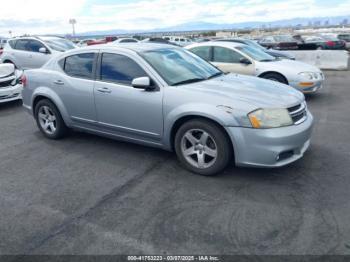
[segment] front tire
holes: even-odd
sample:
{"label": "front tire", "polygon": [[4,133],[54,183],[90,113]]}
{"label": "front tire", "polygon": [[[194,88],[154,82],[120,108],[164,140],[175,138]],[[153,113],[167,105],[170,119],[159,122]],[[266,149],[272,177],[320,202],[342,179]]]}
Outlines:
{"label": "front tire", "polygon": [[223,171],[227,166],[232,157],[232,150],[230,141],[226,134],[219,126],[212,122],[200,119],[192,120],[185,123],[180,127],[175,137],[175,150],[179,160],[184,167],[194,173],[206,176],[210,176],[215,175]]}
{"label": "front tire", "polygon": [[47,138],[56,140],[62,138],[68,133],[68,129],[64,122],[60,113],[56,106],[48,99],[40,100],[35,107],[35,118],[39,129]]}
{"label": "front tire", "polygon": [[281,75],[276,73],[268,73],[264,75],[263,74],[262,78],[277,82],[283,83],[284,84],[288,84],[287,80]]}

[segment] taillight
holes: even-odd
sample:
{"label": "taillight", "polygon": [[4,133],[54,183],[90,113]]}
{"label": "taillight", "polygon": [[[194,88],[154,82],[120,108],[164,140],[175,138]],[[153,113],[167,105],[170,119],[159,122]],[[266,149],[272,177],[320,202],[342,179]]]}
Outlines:
{"label": "taillight", "polygon": [[26,88],[27,82],[27,77],[23,74],[22,74],[21,78],[21,82],[24,88],[25,86]]}
{"label": "taillight", "polygon": [[331,47],[335,46],[335,42],[331,41],[328,41],[327,40],[326,45]]}

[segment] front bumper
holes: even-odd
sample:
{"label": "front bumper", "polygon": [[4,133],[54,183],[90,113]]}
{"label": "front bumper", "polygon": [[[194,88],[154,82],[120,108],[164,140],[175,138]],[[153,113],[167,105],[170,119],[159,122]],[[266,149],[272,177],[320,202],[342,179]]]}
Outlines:
{"label": "front bumper", "polygon": [[16,84],[18,85],[5,87],[0,88],[0,103],[8,102],[22,99],[21,93],[22,89],[22,85],[20,84]]}
{"label": "front bumper", "polygon": [[238,127],[227,127],[227,130],[230,136],[234,146],[235,160],[237,166],[268,167],[280,167],[291,163],[303,157],[310,144],[311,135],[313,127],[313,117],[308,111],[307,119],[301,124],[281,128],[263,129],[258,129]]}
{"label": "front bumper", "polygon": [[317,81],[313,81],[314,84],[310,86],[304,87],[300,86],[300,82],[290,82],[289,85],[305,94],[309,93],[313,93],[318,91],[319,90],[323,88],[323,84],[324,80],[319,80]]}

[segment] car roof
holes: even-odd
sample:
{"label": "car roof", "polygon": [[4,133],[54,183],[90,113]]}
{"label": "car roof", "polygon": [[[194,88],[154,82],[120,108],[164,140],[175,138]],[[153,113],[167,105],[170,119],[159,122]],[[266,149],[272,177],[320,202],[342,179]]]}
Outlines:
{"label": "car roof", "polygon": [[207,42],[198,43],[188,46],[188,48],[190,48],[202,46],[217,46],[229,48],[233,48],[242,47],[246,46],[246,44],[235,42],[216,41],[215,41],[211,41]]}
{"label": "car roof", "polygon": [[141,43],[120,43],[117,45],[106,44],[89,46],[77,49],[73,49],[76,51],[81,50],[94,50],[98,49],[103,50],[119,50],[124,49],[136,52],[142,52],[156,50],[165,49],[163,48],[172,49],[176,49],[180,48],[172,45],[144,42]]}

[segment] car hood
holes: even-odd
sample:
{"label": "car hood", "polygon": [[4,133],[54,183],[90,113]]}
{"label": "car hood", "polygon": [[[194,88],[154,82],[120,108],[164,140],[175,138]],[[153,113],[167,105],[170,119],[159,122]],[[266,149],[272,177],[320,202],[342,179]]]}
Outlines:
{"label": "car hood", "polygon": [[11,75],[15,72],[15,68],[13,64],[0,64],[0,78],[2,78],[7,77]]}
{"label": "car hood", "polygon": [[312,65],[306,64],[307,63],[292,60],[287,60],[283,59],[269,62],[256,62],[257,69],[262,73],[262,72],[267,71],[275,71],[280,73],[284,75],[288,78],[292,77],[294,76],[290,74],[294,74],[295,78],[299,73],[304,72],[310,72],[321,73],[320,69]]}
{"label": "car hood", "polygon": [[233,106],[235,106],[235,102],[243,103],[247,105],[250,110],[258,108],[287,108],[298,104],[304,101],[304,95],[300,92],[289,86],[279,83],[255,77],[233,74],[226,75],[209,80],[183,86],[187,89],[195,89],[203,94],[208,94],[211,98],[211,100],[227,99],[231,101]]}

